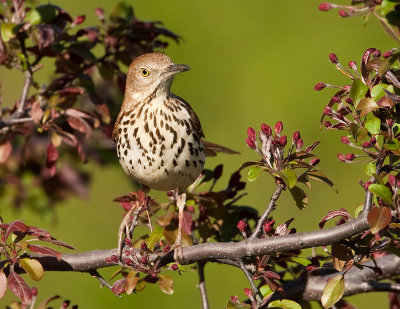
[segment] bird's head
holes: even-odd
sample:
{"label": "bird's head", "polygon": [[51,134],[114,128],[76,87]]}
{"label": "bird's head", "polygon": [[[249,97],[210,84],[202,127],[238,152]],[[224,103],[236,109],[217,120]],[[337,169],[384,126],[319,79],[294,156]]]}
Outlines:
{"label": "bird's head", "polygon": [[130,96],[135,95],[149,95],[155,91],[168,92],[175,74],[186,71],[190,69],[187,65],[179,64],[174,64],[169,57],[161,53],[149,53],[142,55],[133,60],[128,70],[125,94]]}

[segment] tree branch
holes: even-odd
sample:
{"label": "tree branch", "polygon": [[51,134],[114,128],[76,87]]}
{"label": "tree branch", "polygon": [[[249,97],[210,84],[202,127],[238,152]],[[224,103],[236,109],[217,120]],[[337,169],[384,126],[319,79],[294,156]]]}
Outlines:
{"label": "tree branch", "polygon": [[209,309],[209,306],[207,293],[206,289],[204,273],[204,268],[205,264],[204,262],[200,262],[196,264],[198,264],[198,267],[199,283],[197,287],[198,287],[200,291],[202,302],[202,309]]}
{"label": "tree branch", "polygon": [[[345,287],[344,296],[348,296],[363,293],[377,291],[390,291],[399,292],[400,284],[385,282],[378,282],[376,281],[386,279],[400,274],[400,258],[392,253],[381,258],[376,259],[377,265],[382,271],[381,275],[367,267],[360,269],[353,267],[345,274]],[[302,299],[307,301],[314,300],[320,300],[324,288],[328,279],[329,279],[345,272],[338,272],[333,269],[319,269],[310,273],[305,277],[288,282],[283,283],[282,288],[284,292],[273,294],[269,301],[285,298],[294,299]],[[370,260],[362,264],[366,266],[375,267],[374,262]]]}
{"label": "tree branch", "polygon": [[263,215],[261,216],[253,233],[250,237],[251,238],[257,238],[260,234],[262,231],[264,222],[266,221],[269,215],[275,208],[275,203],[279,197],[280,197],[281,193],[285,187],[283,184],[278,184],[277,188],[272,196],[269,204]]}

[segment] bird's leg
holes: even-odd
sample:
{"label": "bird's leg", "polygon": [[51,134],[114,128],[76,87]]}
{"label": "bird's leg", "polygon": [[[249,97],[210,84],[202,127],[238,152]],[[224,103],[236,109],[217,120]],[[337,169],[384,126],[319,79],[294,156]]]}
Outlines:
{"label": "bird's leg", "polygon": [[179,211],[178,216],[178,234],[175,243],[171,246],[173,247],[170,248],[175,250],[174,254],[174,258],[178,263],[183,260],[182,245],[182,231],[183,213],[186,201],[186,195],[187,194],[183,193],[182,194],[177,196],[176,201],[177,206]]}
{"label": "bird's leg", "polygon": [[122,263],[122,247],[124,239],[124,235],[125,233],[125,237],[130,237],[130,232],[131,226],[133,223],[131,220],[132,213],[133,213],[137,205],[136,205],[132,203],[132,205],[130,209],[125,215],[119,227],[118,234],[118,258]]}

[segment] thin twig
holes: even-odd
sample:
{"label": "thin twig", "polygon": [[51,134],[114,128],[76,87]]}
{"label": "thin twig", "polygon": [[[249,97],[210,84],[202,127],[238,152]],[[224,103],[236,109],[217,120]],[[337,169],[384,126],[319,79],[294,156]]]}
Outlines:
{"label": "thin twig", "polygon": [[90,272],[88,273],[93,277],[97,279],[98,279],[101,284],[101,287],[105,286],[111,290],[112,289],[112,285],[105,279],[99,274],[97,270],[88,271]]}
{"label": "thin twig", "polygon": [[258,237],[262,231],[263,225],[272,211],[275,209],[275,203],[280,196],[282,191],[285,187],[283,184],[278,184],[277,188],[272,196],[269,204],[263,215],[261,216],[253,233],[250,237],[251,239],[254,238]]}
{"label": "thin twig", "polygon": [[[252,276],[246,266],[242,261],[239,262],[241,270],[243,271],[251,286],[252,287],[253,295],[249,295],[249,297],[252,303],[255,303],[256,301],[256,308],[260,308],[260,307],[262,303],[262,297],[258,294],[260,293],[259,289],[255,286]],[[254,298],[254,294],[256,298],[255,300]]]}
{"label": "thin twig", "polygon": [[198,262],[198,268],[199,284],[196,286],[199,288],[201,296],[202,304],[202,308],[205,309],[209,309],[208,297],[207,294],[205,282],[204,270],[205,262]]}

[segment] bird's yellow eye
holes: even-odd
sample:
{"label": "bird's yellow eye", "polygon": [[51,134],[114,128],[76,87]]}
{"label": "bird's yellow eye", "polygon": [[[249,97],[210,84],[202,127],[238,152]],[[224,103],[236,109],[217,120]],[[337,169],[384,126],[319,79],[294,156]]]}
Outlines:
{"label": "bird's yellow eye", "polygon": [[149,71],[147,69],[143,68],[140,70],[142,76],[145,77],[147,77],[149,75]]}

